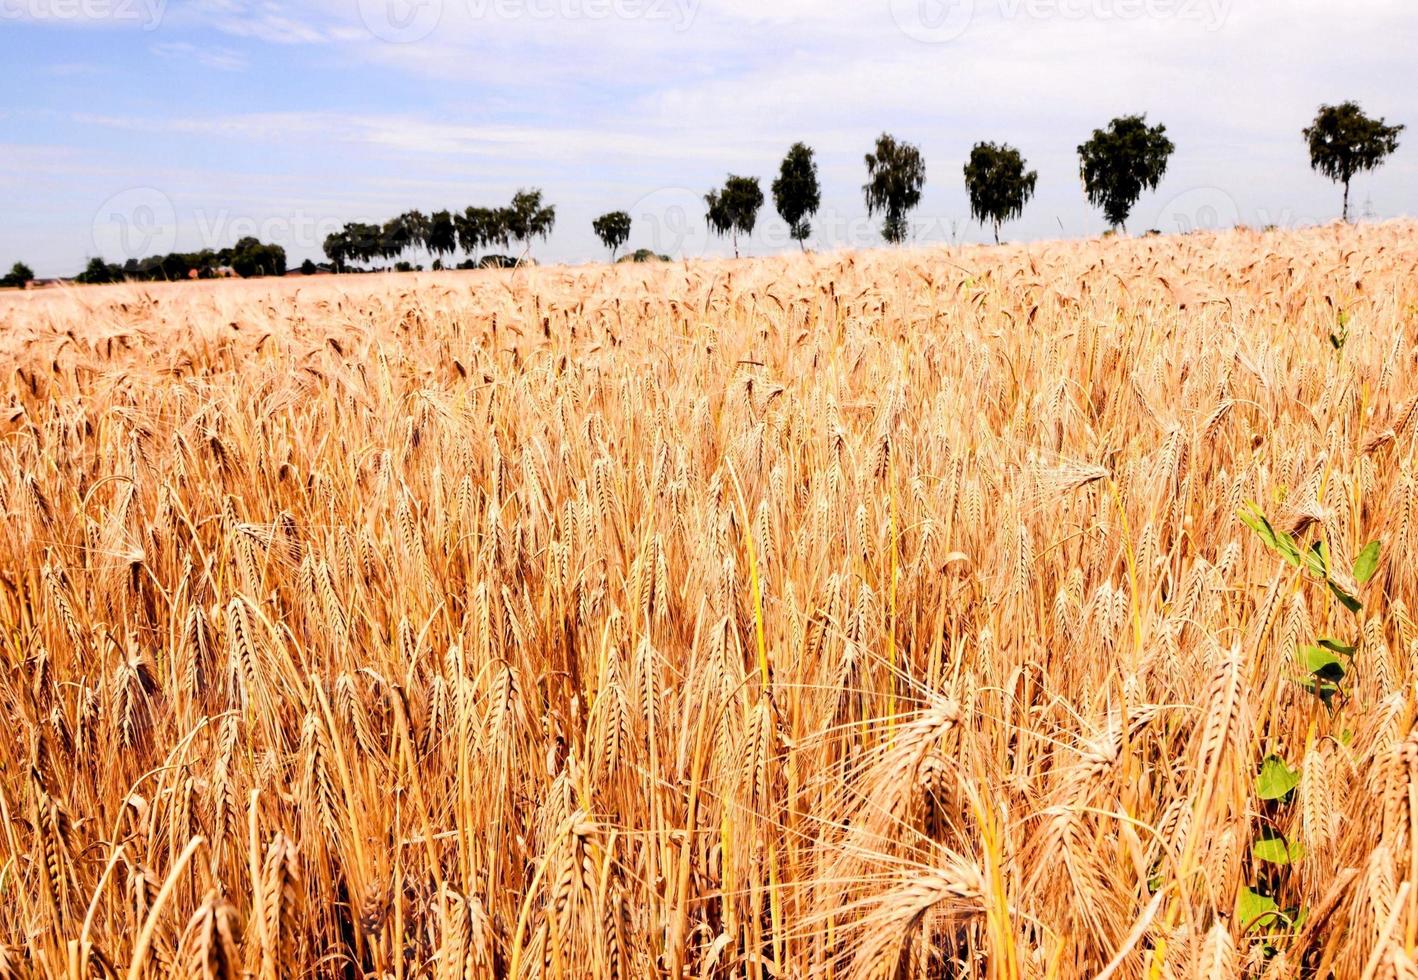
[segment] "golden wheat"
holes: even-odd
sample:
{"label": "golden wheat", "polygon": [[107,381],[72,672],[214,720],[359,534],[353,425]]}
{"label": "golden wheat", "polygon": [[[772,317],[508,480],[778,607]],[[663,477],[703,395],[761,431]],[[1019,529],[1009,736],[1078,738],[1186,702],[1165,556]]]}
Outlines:
{"label": "golden wheat", "polygon": [[[0,976],[628,978],[1411,976],[1418,943],[1418,734],[1415,723],[1418,489],[1418,225],[1399,223],[1287,231],[620,266],[37,290],[0,299],[0,353],[7,364],[0,455],[0,697],[10,734],[0,746]],[[1364,599],[1362,618],[1282,560],[1236,518],[1249,500],[1304,543],[1323,542],[1338,586]],[[1328,704],[1306,689],[1297,650],[1322,638],[1357,648]],[[1256,775],[1272,755],[1295,773],[1293,794],[1260,793]],[[1377,575],[1361,588],[1348,566],[1370,539],[1384,542]]]}

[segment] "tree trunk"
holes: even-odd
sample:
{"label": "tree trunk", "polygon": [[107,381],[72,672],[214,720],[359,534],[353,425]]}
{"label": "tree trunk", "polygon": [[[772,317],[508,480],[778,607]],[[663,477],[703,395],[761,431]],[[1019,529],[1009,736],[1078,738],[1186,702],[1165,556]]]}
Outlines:
{"label": "tree trunk", "polygon": [[1000,244],[999,230],[1000,228],[1000,223],[997,219],[993,224],[994,240],[996,245]]}
{"label": "tree trunk", "polygon": [[739,258],[739,251],[737,243],[737,231],[733,231],[731,236],[733,245],[735,258]]}
{"label": "tree trunk", "polygon": [[1344,181],[1343,203],[1342,216],[1344,222],[1348,224],[1349,218],[1349,192],[1350,188],[1349,179]]}

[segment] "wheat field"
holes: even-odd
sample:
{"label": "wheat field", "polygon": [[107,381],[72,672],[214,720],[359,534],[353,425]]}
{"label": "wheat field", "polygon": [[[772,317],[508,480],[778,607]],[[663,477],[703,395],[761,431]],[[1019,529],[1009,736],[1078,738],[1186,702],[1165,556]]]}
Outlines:
{"label": "wheat field", "polygon": [[1415,446],[1418,442],[1418,224],[1391,224],[960,249],[922,249],[646,265],[45,290],[0,297],[4,411],[0,466],[0,694],[8,736],[0,741],[0,977],[738,978],[1413,977],[1418,969],[1418,778]]}

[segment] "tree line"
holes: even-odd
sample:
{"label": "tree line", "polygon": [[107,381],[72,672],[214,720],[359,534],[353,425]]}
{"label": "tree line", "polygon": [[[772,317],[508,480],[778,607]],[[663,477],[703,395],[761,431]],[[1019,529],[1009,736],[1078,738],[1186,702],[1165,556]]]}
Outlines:
{"label": "tree line", "polygon": [[[1175,148],[1163,124],[1148,125],[1144,114],[1116,117],[1077,147],[1082,185],[1089,204],[1099,208],[1113,230],[1123,229],[1142,191],[1158,187]],[[1349,186],[1354,175],[1378,167],[1396,149],[1403,127],[1366,116],[1358,104],[1321,105],[1314,122],[1303,130],[1312,168],[1344,186],[1342,219],[1349,220]],[[998,244],[1002,224],[1019,217],[1034,193],[1038,177],[1016,148],[1006,143],[980,142],[974,145],[962,170],[972,218],[990,227]],[[881,235],[887,243],[901,243],[909,234],[909,213],[918,206],[925,181],[925,164],[919,148],[883,132],[865,158],[867,180],[862,189],[869,216],[881,215]],[[790,148],[771,187],[775,208],[800,245],[810,234],[810,222],[821,201],[813,150],[799,142]],[[751,235],[764,200],[758,178],[729,174],[723,186],[705,195],[707,225],[715,234],[730,237],[737,257],[739,234]],[[614,238],[605,234],[598,218],[596,232],[612,251],[629,236],[629,217],[620,211]]]}
{"label": "tree line", "polygon": [[[507,206],[405,213],[379,224],[352,222],[326,237],[322,248],[336,273],[379,259],[396,262],[396,268],[413,268],[402,257],[420,250],[434,258],[434,269],[444,268],[444,259],[461,251],[471,257],[458,267],[513,265],[528,258],[532,241],[549,237],[556,222],[555,206],[544,204],[541,189],[519,190]],[[1113,230],[1123,229],[1141,193],[1159,186],[1175,148],[1163,124],[1149,125],[1142,114],[1116,117],[1077,147],[1083,191],[1090,205],[1099,208]],[[1366,115],[1355,101],[1321,105],[1313,122],[1302,130],[1313,169],[1343,186],[1342,218],[1349,221],[1349,185],[1356,175],[1379,167],[1396,149],[1404,126]],[[920,148],[884,132],[864,159],[868,178],[862,188],[869,217],[880,216],[882,240],[896,245],[909,237],[909,215],[919,204],[927,173]],[[962,170],[972,218],[991,228],[997,244],[1003,223],[1019,218],[1034,193],[1038,178],[1018,149],[1007,143],[976,142]],[[95,257],[76,281],[106,282],[129,279],[208,277],[224,266],[241,275],[285,275],[285,250],[247,237],[228,250],[172,254],[115,266]],[[790,237],[804,248],[822,197],[813,149],[799,141],[788,150],[770,187],[776,211],[789,228]],[[715,235],[730,238],[737,257],[739,235],[752,235],[765,198],[758,178],[729,174],[723,185],[704,195],[706,224]],[[593,219],[592,228],[613,259],[630,237],[632,218],[626,211],[612,211]],[[29,267],[17,262],[0,286],[24,286],[35,277]],[[475,262],[471,256],[494,246],[507,251],[517,245],[519,256],[492,253]],[[641,248],[627,259],[669,258]],[[316,267],[307,260],[301,270],[310,274]]]}
{"label": "tree line", "polygon": [[[417,210],[410,211],[379,224],[352,222],[326,237],[322,249],[336,271],[344,271],[354,262],[370,262],[376,259],[397,260],[412,250],[423,250],[435,258],[436,267],[441,268],[445,257],[460,251],[470,254],[494,246],[506,250],[515,244],[521,247],[524,258],[533,240],[548,238],[555,224],[555,207],[543,204],[541,189],[518,190],[509,205],[501,207],[468,207],[462,211],[440,210],[427,215]],[[500,265],[511,262],[507,256],[484,256],[483,264]]]}
{"label": "tree line", "polygon": [[98,257],[93,258],[74,281],[87,284],[98,284],[128,281],[172,281],[193,278],[208,279],[220,277],[227,270],[242,278],[285,275],[288,266],[285,249],[279,245],[264,243],[250,236],[241,239],[232,247],[219,250],[206,249],[189,253],[176,252],[139,259],[130,259],[121,265],[108,263]]}

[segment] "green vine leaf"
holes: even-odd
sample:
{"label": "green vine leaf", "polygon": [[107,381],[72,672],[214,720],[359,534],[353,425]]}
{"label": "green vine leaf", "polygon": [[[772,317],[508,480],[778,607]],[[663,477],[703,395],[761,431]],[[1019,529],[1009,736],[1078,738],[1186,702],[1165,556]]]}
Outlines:
{"label": "green vine leaf", "polygon": [[1308,673],[1321,679],[1336,682],[1343,680],[1346,672],[1343,662],[1334,653],[1319,646],[1303,645],[1298,648],[1298,654],[1300,661]]}
{"label": "green vine leaf", "polygon": [[1326,580],[1331,591],[1340,602],[1352,613],[1357,614],[1362,608],[1362,604],[1359,600],[1337,584],[1332,580]]}
{"label": "green vine leaf", "polygon": [[1289,842],[1279,835],[1272,832],[1266,832],[1253,843],[1252,856],[1259,861],[1280,865],[1287,865],[1304,858],[1306,851],[1304,845],[1298,842]]}
{"label": "green vine leaf", "polygon": [[1272,898],[1260,894],[1247,887],[1243,886],[1238,894],[1235,911],[1235,918],[1241,923],[1244,930],[1250,931],[1267,924],[1271,918],[1280,918],[1279,906]]}
{"label": "green vine leaf", "polygon": [[1259,773],[1255,781],[1255,788],[1258,797],[1263,800],[1279,800],[1286,796],[1298,786],[1300,779],[1300,773],[1290,768],[1282,758],[1271,754],[1263,762]]}
{"label": "green vine leaf", "polygon": [[1368,543],[1356,558],[1352,570],[1353,576],[1360,586],[1366,584],[1377,571],[1381,545],[1377,539]]}

